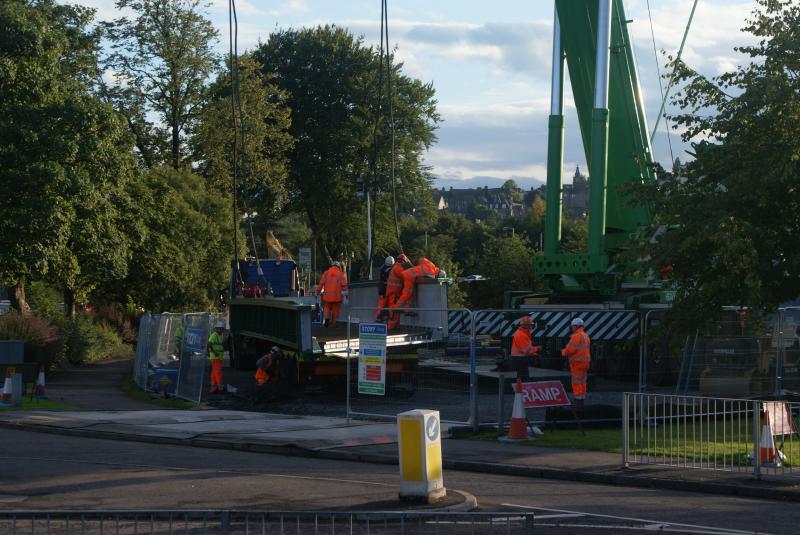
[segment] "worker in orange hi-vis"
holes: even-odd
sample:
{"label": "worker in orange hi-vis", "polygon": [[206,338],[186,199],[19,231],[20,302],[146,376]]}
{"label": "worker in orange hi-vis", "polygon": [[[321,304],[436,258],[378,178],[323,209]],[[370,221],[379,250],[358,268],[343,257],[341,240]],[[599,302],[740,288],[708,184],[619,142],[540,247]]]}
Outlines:
{"label": "worker in orange hi-vis", "polygon": [[334,260],[330,267],[322,274],[318,288],[318,294],[322,296],[324,327],[335,326],[340,313],[341,304],[348,301],[348,290],[346,274],[342,271],[340,262]]}
{"label": "worker in orange hi-vis", "polygon": [[588,372],[590,365],[590,346],[591,342],[589,336],[584,331],[584,321],[580,318],[574,318],[571,323],[572,334],[566,347],[562,351],[562,356],[569,359],[569,364],[571,375],[572,388],[574,396],[575,406],[583,406],[587,393]]}
{"label": "worker in orange hi-vis", "polygon": [[378,321],[382,321],[388,316],[387,311],[383,310],[388,307],[386,293],[389,276],[396,262],[394,257],[390,255],[386,257],[384,264],[383,264],[380,269],[378,291],[378,299],[374,319]]}
{"label": "worker in orange hi-vis", "polygon": [[533,357],[539,355],[541,347],[533,345],[531,338],[531,334],[533,322],[530,316],[526,315],[520,319],[518,328],[513,337],[510,356],[511,368],[517,372],[517,377],[524,381],[530,379],[529,368],[533,363]]}
{"label": "worker in orange hi-vis", "polygon": [[[404,283],[403,275],[404,271],[412,267],[411,260],[404,254],[402,253],[397,256],[395,263],[390,271],[387,279],[385,301],[385,307],[395,309],[403,291]],[[387,325],[388,329],[398,328],[400,319],[399,312],[391,311]]]}
{"label": "worker in orange hi-vis", "polygon": [[409,308],[414,294],[416,283],[426,280],[433,280],[446,277],[446,273],[427,258],[421,257],[417,261],[415,266],[404,271],[402,275],[403,279],[403,291],[397,303],[397,308]]}
{"label": "worker in orange hi-vis", "polygon": [[273,346],[270,351],[270,352],[260,357],[256,363],[257,366],[255,376],[257,386],[262,386],[269,382],[278,380],[278,360],[283,355],[279,347]]}

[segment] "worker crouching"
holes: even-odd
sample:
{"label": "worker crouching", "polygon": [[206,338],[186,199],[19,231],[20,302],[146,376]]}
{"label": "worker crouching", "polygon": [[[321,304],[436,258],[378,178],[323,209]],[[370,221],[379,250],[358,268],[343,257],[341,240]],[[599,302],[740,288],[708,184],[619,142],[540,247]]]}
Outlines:
{"label": "worker crouching", "polygon": [[575,406],[583,406],[587,394],[588,372],[590,365],[590,346],[591,342],[589,336],[584,331],[584,321],[580,318],[574,318],[571,323],[572,334],[566,347],[562,351],[562,356],[568,359],[571,375],[572,388],[574,397]]}
{"label": "worker crouching", "polygon": [[414,296],[417,283],[427,280],[435,280],[438,278],[446,278],[446,274],[444,270],[440,268],[427,258],[421,257],[417,261],[415,266],[403,271],[402,276],[403,284],[402,293],[393,308],[404,308],[408,314]]}

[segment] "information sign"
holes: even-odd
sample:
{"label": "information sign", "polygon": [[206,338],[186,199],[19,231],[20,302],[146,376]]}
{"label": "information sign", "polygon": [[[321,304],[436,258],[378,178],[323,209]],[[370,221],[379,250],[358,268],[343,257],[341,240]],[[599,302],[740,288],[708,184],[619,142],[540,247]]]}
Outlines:
{"label": "information sign", "polygon": [[539,382],[523,383],[523,404],[525,408],[539,408],[571,405],[563,385],[560,381],[543,381]]}
{"label": "information sign", "polygon": [[358,381],[358,392],[362,394],[385,395],[386,350],[387,340],[387,325],[379,323],[361,323],[359,327],[359,358]]}

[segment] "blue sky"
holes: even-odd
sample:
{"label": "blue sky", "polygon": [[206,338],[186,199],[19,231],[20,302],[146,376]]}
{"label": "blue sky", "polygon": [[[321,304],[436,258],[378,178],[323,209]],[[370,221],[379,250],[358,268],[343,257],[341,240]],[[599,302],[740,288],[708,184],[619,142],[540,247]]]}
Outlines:
{"label": "blue sky", "polygon": [[[443,121],[438,133],[439,141],[426,156],[426,162],[433,167],[437,186],[468,187],[497,184],[511,177],[526,188],[545,180],[547,119],[549,111],[549,85],[553,8],[553,0],[389,0],[389,38],[408,74],[433,83]],[[380,0],[236,0],[239,17],[239,50],[253,47],[276,29],[333,23],[348,28],[371,44],[379,41]],[[710,76],[732,68],[741,61],[732,47],[752,41],[751,37],[740,32],[755,3],[741,0],[700,0],[684,54],[689,65]],[[646,0],[625,1],[638,61],[648,120],[651,129],[661,101]],[[693,0],[650,0],[656,46],[673,54],[677,51]],[[570,178],[577,164],[586,169],[574,109],[567,93],[566,136],[564,176]],[[220,51],[227,51],[228,0],[212,0],[207,13],[221,32]],[[657,159],[667,165],[670,157],[663,119],[653,147]],[[75,2],[97,8],[100,19],[117,18],[113,0],[86,0]],[[673,154],[686,160],[685,147],[676,133],[672,135]]]}

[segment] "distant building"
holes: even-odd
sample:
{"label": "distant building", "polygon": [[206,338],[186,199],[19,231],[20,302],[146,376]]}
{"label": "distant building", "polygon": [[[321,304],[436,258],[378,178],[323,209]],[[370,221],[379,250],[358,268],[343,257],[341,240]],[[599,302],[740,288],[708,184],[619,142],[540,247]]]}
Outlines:
{"label": "distant building", "polygon": [[564,184],[562,190],[562,199],[563,207],[569,218],[585,218],[588,212],[589,196],[589,192],[588,177],[581,174],[579,167],[576,168],[572,184]]}
{"label": "distant building", "polygon": [[476,211],[490,211],[502,216],[510,216],[519,217],[524,214],[525,208],[521,198],[517,201],[518,193],[505,188],[487,188],[455,189],[451,187],[447,189],[443,188],[434,191],[434,202],[438,210],[447,211],[454,214],[472,217]]}

